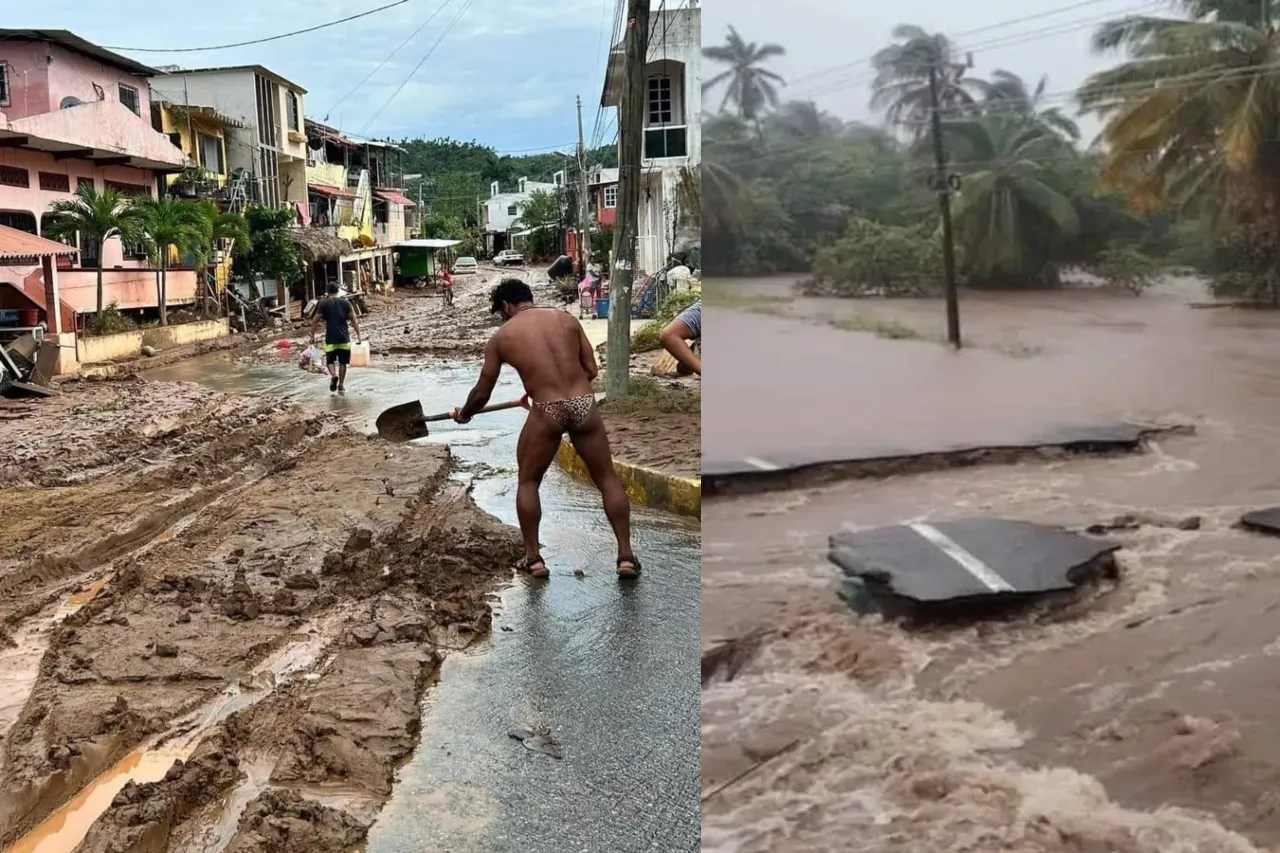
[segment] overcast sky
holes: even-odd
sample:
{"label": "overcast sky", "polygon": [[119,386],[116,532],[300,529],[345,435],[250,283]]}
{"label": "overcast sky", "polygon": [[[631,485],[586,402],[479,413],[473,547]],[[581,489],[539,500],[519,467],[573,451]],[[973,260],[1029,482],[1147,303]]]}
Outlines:
{"label": "overcast sky", "polygon": [[[1071,4],[1069,0],[895,0],[836,3],[822,0],[705,0],[703,7],[703,44],[721,43],[731,23],[747,41],[779,43],[789,53],[768,66],[792,82],[783,92],[784,97],[815,100],[821,107],[844,118],[880,122],[868,109],[870,68],[867,58],[891,41],[890,31],[899,23],[915,23],[930,31],[944,31],[964,48],[973,50],[976,75],[1001,67],[1019,74],[1032,85],[1045,73],[1049,78],[1047,90],[1050,94],[1072,91],[1087,75],[1116,62],[1118,58],[1094,55],[1088,46],[1091,33],[1099,22],[1133,12],[1162,13],[1168,6],[1140,0],[1092,0]],[[1073,103],[1063,94],[1046,102],[1075,112]],[[1097,121],[1081,121],[1088,142],[1098,128]],[[719,92],[708,98],[709,108],[719,106]],[[704,69],[704,79],[716,73],[711,65]],[[1070,6],[1070,10],[1046,14]]]}
{"label": "overcast sky", "polygon": [[[307,113],[351,132],[374,136],[476,139],[507,153],[577,144],[575,95],[582,95],[588,136],[595,119],[612,16],[613,0],[477,0],[407,85],[371,125],[366,124],[432,46],[467,0],[450,0],[436,17],[352,97],[337,103],[445,2],[441,0],[410,0],[404,5],[343,25],[263,45],[197,53],[120,52],[151,65],[179,64],[186,68],[259,63],[307,88]],[[3,27],[65,29],[104,46],[143,47],[201,46],[248,40],[311,26],[385,5],[392,0],[221,0],[196,6],[171,0],[4,0]]]}

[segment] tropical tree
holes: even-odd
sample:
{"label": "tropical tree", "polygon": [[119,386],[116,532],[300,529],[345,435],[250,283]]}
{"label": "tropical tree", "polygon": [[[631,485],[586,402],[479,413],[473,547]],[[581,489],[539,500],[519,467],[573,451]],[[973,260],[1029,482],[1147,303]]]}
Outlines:
{"label": "tropical tree", "polygon": [[1007,112],[1027,118],[1035,118],[1071,141],[1079,140],[1081,134],[1078,124],[1059,107],[1042,107],[1048,80],[1048,75],[1042,75],[1033,91],[1029,89],[1022,77],[1013,72],[998,68],[992,73],[983,86],[984,108],[990,111]]}
{"label": "tropical tree", "polygon": [[[1054,183],[1047,165],[1070,151],[1065,141],[1043,123],[1009,115],[990,115],[946,125],[946,140],[957,156],[957,167],[962,171],[962,186],[953,203],[953,216],[965,270],[973,281],[981,283],[1022,283],[1044,280],[1055,246],[1074,236],[1081,226],[1073,201]],[[966,161],[975,165],[967,171],[960,167]]]}
{"label": "tropical tree", "polygon": [[773,43],[760,44],[744,41],[734,27],[730,25],[724,45],[703,48],[703,57],[729,66],[705,82],[703,88],[707,91],[725,82],[726,88],[720,107],[722,111],[731,103],[735,104],[740,115],[749,122],[758,119],[767,107],[776,107],[778,100],[778,87],[786,84],[781,75],[760,66],[769,59],[785,55],[785,48]]}
{"label": "tropical tree", "polygon": [[133,206],[139,221],[143,238],[153,259],[158,260],[159,282],[158,299],[161,325],[167,325],[167,274],[171,260],[170,253],[175,249],[179,256],[190,255],[199,256],[201,252],[206,252],[212,236],[212,225],[199,205],[165,195],[158,198],[144,197],[137,199]]}
{"label": "tropical tree", "polygon": [[930,33],[916,25],[900,24],[891,32],[896,43],[884,47],[873,56],[872,63],[876,75],[872,84],[873,95],[871,105],[875,110],[884,110],[889,125],[904,127],[914,136],[925,132],[931,112],[930,70],[936,70],[939,106],[953,116],[962,114],[973,108],[984,89],[984,82],[967,76],[968,62],[948,37],[941,33]]}
{"label": "tropical tree", "polygon": [[[100,246],[107,240],[117,236],[127,241],[137,239],[140,234],[138,216],[130,198],[109,187],[100,192],[90,183],[86,182],[78,187],[73,199],[55,202],[49,209],[55,217],[46,234],[54,239],[75,241],[77,234],[82,242],[97,242]],[[105,310],[105,302],[102,253],[100,248],[96,273],[96,315],[101,318]]]}
{"label": "tropical tree", "polygon": [[1168,206],[1218,217],[1229,214],[1274,220],[1280,190],[1280,77],[1274,70],[1280,58],[1280,47],[1262,13],[1266,4],[1216,1],[1184,4],[1192,19],[1131,15],[1104,24],[1094,33],[1093,46],[1098,52],[1126,51],[1132,59],[1088,78],[1077,94],[1081,106],[1106,121],[1098,141],[1104,152],[1102,183],[1124,190],[1138,210],[1156,210]]}

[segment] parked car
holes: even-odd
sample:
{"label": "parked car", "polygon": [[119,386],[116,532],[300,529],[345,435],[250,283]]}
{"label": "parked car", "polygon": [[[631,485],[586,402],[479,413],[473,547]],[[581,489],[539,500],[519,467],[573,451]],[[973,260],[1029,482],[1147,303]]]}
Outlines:
{"label": "parked car", "polygon": [[494,259],[494,263],[499,266],[520,265],[524,265],[524,259],[521,253],[511,249],[506,249],[498,253]]}
{"label": "parked car", "polygon": [[476,258],[469,256],[458,257],[453,266],[453,272],[455,275],[460,274],[465,274],[476,273],[478,269],[478,264]]}

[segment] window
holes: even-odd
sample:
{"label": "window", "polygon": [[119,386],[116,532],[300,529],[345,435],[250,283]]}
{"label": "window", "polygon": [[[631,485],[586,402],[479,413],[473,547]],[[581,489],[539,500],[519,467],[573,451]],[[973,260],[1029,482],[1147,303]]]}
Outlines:
{"label": "window", "polygon": [[147,259],[147,252],[145,244],[141,241],[132,241],[122,240],[122,256],[127,259]]}
{"label": "window", "polygon": [[609,210],[617,207],[617,186],[606,186],[604,189],[604,207]]}
{"label": "window", "polygon": [[643,147],[643,155],[645,159],[662,158],[678,158],[688,156],[686,128],[678,127],[664,127],[646,128],[644,132]]}
{"label": "window", "polygon": [[162,109],[158,102],[153,101],[150,107],[152,128],[159,133],[164,133]]}
{"label": "window", "polygon": [[38,236],[36,217],[29,211],[0,211],[0,225]]}
{"label": "window", "polygon": [[183,150],[182,137],[180,132],[175,131],[167,134],[166,135],[172,145],[180,150]]}
{"label": "window", "polygon": [[9,71],[9,66],[0,61],[0,106],[8,106],[10,102]]}
{"label": "window", "polygon": [[286,95],[288,115],[289,129],[295,131],[300,131],[301,129],[299,118],[299,100],[297,94],[292,91],[287,91]]}
{"label": "window", "polygon": [[82,268],[97,268],[101,262],[101,241],[93,238],[81,236],[80,244],[80,264]]}
{"label": "window", "polygon": [[146,196],[150,195],[148,187],[144,186],[109,180],[104,180],[104,188],[114,189],[119,193],[128,196]]}
{"label": "window", "polygon": [[650,77],[647,82],[648,88],[648,124],[655,125],[672,123],[673,117],[673,110],[671,78],[665,75],[661,76]]}
{"label": "window", "polygon": [[82,187],[86,187],[89,189],[95,189],[94,179],[90,177],[77,177],[77,191]]}
{"label": "window", "polygon": [[118,89],[120,102],[134,113],[140,116],[140,101],[139,90],[135,87],[120,82]]}
{"label": "window", "polygon": [[41,190],[51,192],[70,193],[70,180],[69,176],[65,174],[51,173],[42,171],[38,173],[39,186]]}
{"label": "window", "polygon": [[222,140],[217,137],[201,133],[197,133],[199,156],[201,165],[207,170],[220,175],[225,174],[225,169],[223,158]]}
{"label": "window", "polygon": [[18,167],[4,165],[0,167],[0,185],[21,188],[29,188],[29,174],[26,169]]}
{"label": "window", "polygon": [[508,216],[514,216],[518,215],[518,206],[514,204],[508,206],[507,213]]}

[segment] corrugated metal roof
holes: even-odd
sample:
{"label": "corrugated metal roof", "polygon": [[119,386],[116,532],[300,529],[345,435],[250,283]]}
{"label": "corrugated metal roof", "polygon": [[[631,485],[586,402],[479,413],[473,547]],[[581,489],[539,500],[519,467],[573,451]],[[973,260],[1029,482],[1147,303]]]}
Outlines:
{"label": "corrugated metal roof", "polygon": [[414,202],[398,191],[386,189],[374,189],[374,195],[385,201],[401,205],[407,207],[415,207]]}
{"label": "corrugated metal roof", "polygon": [[0,225],[0,260],[12,260],[77,254],[77,248],[5,226]]}

